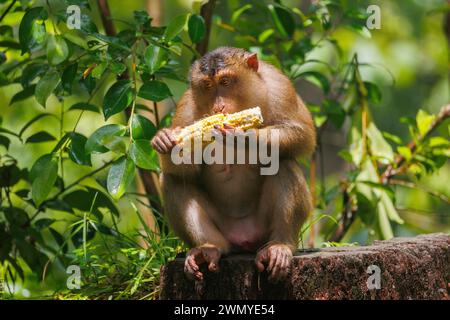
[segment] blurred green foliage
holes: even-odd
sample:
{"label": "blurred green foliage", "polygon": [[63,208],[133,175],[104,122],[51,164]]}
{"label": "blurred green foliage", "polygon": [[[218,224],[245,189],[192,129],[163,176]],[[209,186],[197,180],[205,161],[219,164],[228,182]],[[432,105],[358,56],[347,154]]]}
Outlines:
{"label": "blurred green foliage", "polygon": [[[148,143],[158,129],[169,125],[174,104],[188,85],[186,77],[189,64],[199,56],[195,45],[205,39],[208,27],[200,13],[200,2],[167,0],[158,14],[162,14],[163,26],[156,25],[145,10],[147,1],[110,1],[111,19],[118,31],[115,35],[106,33],[96,1],[80,0],[17,1],[3,0],[0,4],[0,59],[0,189],[0,272],[7,285],[4,298],[33,295],[66,298],[157,298],[159,266],[183,249],[183,244],[170,233],[157,207],[148,204],[161,204],[157,194],[141,194],[133,182],[140,169],[159,173],[158,158]],[[296,1],[255,1],[231,0],[217,2],[211,27],[210,48],[225,45],[243,47],[275,65],[291,78],[313,114],[318,131],[319,147],[312,160],[303,160],[315,197],[316,209],[299,236],[302,244],[336,246],[342,241],[365,243],[398,235],[449,230],[449,125],[450,107],[439,109],[449,101],[448,45],[442,19],[449,10],[444,1],[352,1],[348,0]],[[72,264],[82,267],[82,290],[68,292],[65,269]],[[81,29],[73,30],[68,27],[66,7],[72,3],[81,7]],[[366,26],[369,4],[377,4],[381,9],[381,29],[369,30]],[[157,224],[150,226],[140,211],[149,206]]]}

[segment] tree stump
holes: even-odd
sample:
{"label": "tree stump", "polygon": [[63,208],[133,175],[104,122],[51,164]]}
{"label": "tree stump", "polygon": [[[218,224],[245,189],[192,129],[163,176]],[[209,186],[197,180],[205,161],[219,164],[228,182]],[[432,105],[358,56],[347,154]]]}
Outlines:
{"label": "tree stump", "polygon": [[396,238],[385,241],[377,241],[371,246],[357,246],[339,247],[298,251],[294,257],[290,275],[285,281],[275,284],[269,283],[265,273],[258,274],[254,262],[254,255],[248,254],[231,255],[222,259],[220,263],[220,271],[215,274],[204,271],[205,277],[201,284],[186,279],[183,271],[184,257],[181,256],[161,267],[161,286],[160,299],[292,299],[296,300],[321,299],[450,299],[450,236],[445,234],[429,234],[410,238]]}

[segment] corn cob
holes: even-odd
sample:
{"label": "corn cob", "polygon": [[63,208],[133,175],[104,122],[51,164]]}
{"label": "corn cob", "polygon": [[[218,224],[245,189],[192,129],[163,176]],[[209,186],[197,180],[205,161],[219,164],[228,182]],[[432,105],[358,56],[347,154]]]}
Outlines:
{"label": "corn cob", "polygon": [[176,138],[179,143],[193,140],[197,137],[202,137],[204,133],[211,132],[217,125],[222,127],[225,124],[232,126],[238,129],[245,130],[256,128],[263,123],[263,118],[259,107],[256,107],[248,109],[242,111],[230,114],[219,114],[213,115],[198,121],[193,124],[182,129],[179,133]]}

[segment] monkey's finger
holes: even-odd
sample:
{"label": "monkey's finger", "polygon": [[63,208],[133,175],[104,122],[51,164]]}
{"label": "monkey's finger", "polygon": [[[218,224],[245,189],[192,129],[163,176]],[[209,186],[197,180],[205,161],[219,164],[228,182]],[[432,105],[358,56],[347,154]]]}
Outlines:
{"label": "monkey's finger", "polygon": [[282,262],[282,268],[286,270],[289,270],[290,268],[290,264],[291,260],[289,256],[288,255],[284,255]]}
{"label": "monkey's finger", "polygon": [[193,280],[195,280],[202,276],[197,274],[200,271],[196,271],[192,269],[191,265],[188,264],[187,261],[185,262],[184,271],[188,279]]}
{"label": "monkey's finger", "polygon": [[265,262],[267,262],[267,256],[266,252],[268,251],[263,251],[265,252],[259,252],[256,257],[255,259],[255,263],[259,272],[263,272],[265,269],[264,261]]}
{"label": "monkey's finger", "polygon": [[152,143],[152,147],[159,153],[161,154],[164,153],[163,151],[157,143],[153,141]]}
{"label": "monkey's finger", "polygon": [[217,130],[215,131],[219,133],[222,135],[226,135],[227,131],[222,127],[218,125],[216,125],[213,127]]}
{"label": "monkey's finger", "polygon": [[166,128],[164,129],[163,130],[163,131],[168,138],[172,144],[173,145],[177,143],[177,138],[176,140],[174,133],[173,135],[172,131]]}
{"label": "monkey's finger", "polygon": [[275,265],[279,252],[278,250],[272,250],[269,256],[269,262],[268,271],[271,271]]}
{"label": "monkey's finger", "polygon": [[282,256],[280,252],[278,250],[275,257],[275,261],[271,270],[271,273],[269,277],[270,278],[275,281],[276,281],[279,279],[281,266],[282,264]]}
{"label": "monkey's finger", "polygon": [[170,139],[164,131],[162,131],[160,135],[160,138],[161,140],[164,144],[168,150],[169,152],[170,150],[173,146],[173,144]]}
{"label": "monkey's finger", "polygon": [[199,271],[198,270],[195,274],[196,279],[199,281],[203,281],[203,273],[202,273]]}
{"label": "monkey's finger", "polygon": [[218,265],[219,260],[221,256],[220,252],[217,248],[213,247],[214,248],[208,247],[204,247],[206,248],[202,248],[202,255],[204,259],[204,260],[208,265],[208,267],[209,271],[213,272],[217,272],[219,268]]}
{"label": "monkey's finger", "polygon": [[235,130],[236,128],[235,127],[230,125],[226,123],[223,124],[224,129]]}
{"label": "monkey's finger", "polygon": [[195,261],[194,257],[193,256],[189,256],[186,260],[187,265],[194,271],[198,271],[199,269],[199,267]]}
{"label": "monkey's finger", "polygon": [[168,152],[168,151],[165,145],[162,141],[160,137],[158,136],[159,137],[155,137],[154,141],[156,149],[160,151],[158,152],[163,154]]}
{"label": "monkey's finger", "polygon": [[279,280],[286,278],[287,275],[289,271],[289,265],[288,261],[289,259],[287,255],[283,255],[281,259],[278,274],[278,279],[281,279]]}

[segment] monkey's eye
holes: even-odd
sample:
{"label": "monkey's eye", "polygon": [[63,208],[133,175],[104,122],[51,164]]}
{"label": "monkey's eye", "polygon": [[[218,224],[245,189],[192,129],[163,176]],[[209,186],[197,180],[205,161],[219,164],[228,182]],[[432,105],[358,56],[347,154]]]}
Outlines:
{"label": "monkey's eye", "polygon": [[223,77],[222,79],[221,77],[220,84],[223,86],[227,86],[231,84],[231,79],[227,77]]}
{"label": "monkey's eye", "polygon": [[213,86],[213,85],[212,81],[204,81],[204,83],[203,83],[205,88],[207,89],[211,89]]}

